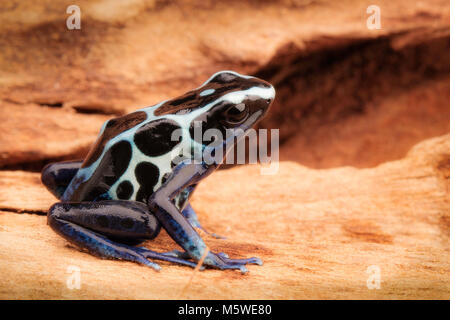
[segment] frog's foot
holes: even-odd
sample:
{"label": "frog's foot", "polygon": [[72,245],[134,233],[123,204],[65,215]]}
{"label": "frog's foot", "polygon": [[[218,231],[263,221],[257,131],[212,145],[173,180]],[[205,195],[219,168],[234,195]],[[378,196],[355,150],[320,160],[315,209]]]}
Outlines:
{"label": "frog's foot", "polygon": [[261,259],[257,257],[253,257],[245,259],[230,259],[228,255],[222,252],[216,254],[223,260],[228,263],[237,264],[241,264],[245,265],[246,264],[250,264],[263,265],[263,263]]}
{"label": "frog's foot", "polygon": [[[226,256],[226,254],[220,253],[222,254],[217,254],[209,252],[204,260],[203,265],[205,265],[223,270],[230,269],[235,269],[240,270],[243,275],[249,271],[245,266],[247,261],[230,259],[226,258],[229,261],[225,261],[221,256]],[[164,253],[165,255],[172,256],[184,259],[188,259],[192,257],[190,257],[189,253],[175,250],[168,252]]]}
{"label": "frog's foot", "polygon": [[216,234],[217,233],[212,233],[204,229],[202,226],[198,225],[199,226],[194,226],[194,227],[199,229],[201,230],[208,235],[217,239],[227,239],[226,237]]}
{"label": "frog's foot", "polygon": [[[139,254],[140,254],[146,258],[160,260],[179,264],[189,266],[193,268],[197,267],[197,263],[190,261],[183,257],[181,257],[174,255],[169,255],[166,253],[160,253],[141,247],[137,247]],[[202,270],[204,269],[203,265],[200,269]]]}
{"label": "frog's foot", "polygon": [[[221,259],[221,260],[227,264],[232,265],[240,265],[253,264],[262,265],[263,263],[261,259],[256,257],[253,257],[245,259],[230,259],[228,255],[225,253],[221,252],[216,254],[212,253],[214,255],[215,255]],[[180,258],[181,259],[189,259],[191,258],[188,252],[184,252],[177,250],[167,252],[163,253],[163,255]]]}
{"label": "frog's foot", "polygon": [[234,259],[226,258],[227,255],[223,253],[217,253],[209,252],[204,262],[206,265],[223,270],[230,269],[236,269],[240,270],[242,274],[249,272],[245,264],[255,263],[259,264],[263,262],[259,259],[255,261],[255,258],[245,259]]}

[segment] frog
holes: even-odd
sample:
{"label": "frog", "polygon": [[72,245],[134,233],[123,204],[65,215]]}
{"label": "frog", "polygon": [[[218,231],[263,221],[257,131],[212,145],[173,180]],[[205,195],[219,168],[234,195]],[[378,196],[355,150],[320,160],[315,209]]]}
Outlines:
{"label": "frog", "polygon": [[[115,259],[135,262],[158,270],[162,269],[156,260],[192,267],[209,268],[224,270],[239,270],[243,273],[248,272],[247,264],[263,265],[261,258],[232,259],[226,253],[210,251],[200,233],[218,238],[224,238],[204,229],[190,203],[192,195],[200,182],[220,167],[226,155],[247,132],[266,115],[275,97],[275,89],[270,83],[256,77],[225,70],[214,74],[200,86],[178,97],[107,120],[102,126],[95,142],[84,159],[51,163],[45,166],[41,173],[42,183],[59,201],[52,205],[47,212],[47,223],[55,232],[80,249],[103,259]],[[153,239],[160,233],[162,227],[182,249],[165,252],[158,252],[140,245],[145,241]],[[198,131],[211,129],[223,133],[232,132],[226,138],[205,140],[202,135],[195,135]]]}

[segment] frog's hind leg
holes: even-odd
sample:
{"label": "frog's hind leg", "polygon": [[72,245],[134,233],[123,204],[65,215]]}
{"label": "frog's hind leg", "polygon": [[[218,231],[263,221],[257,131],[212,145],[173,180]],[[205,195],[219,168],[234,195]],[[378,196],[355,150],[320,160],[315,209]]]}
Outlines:
{"label": "frog's hind leg", "polygon": [[195,263],[178,257],[165,255],[142,247],[131,246],[112,239],[125,239],[129,240],[150,239],[154,238],[160,231],[160,225],[156,218],[148,212],[147,206],[140,202],[117,200],[109,200],[96,202],[62,202],[54,204],[50,209],[48,215],[48,223],[52,229],[69,241],[81,248],[86,249],[92,254],[103,258],[127,260],[143,264],[159,270],[160,266],[146,259],[148,258],[167,261],[184,265],[195,267]]}
{"label": "frog's hind leg", "polygon": [[55,195],[59,200],[69,184],[78,171],[82,164],[82,161],[66,161],[64,162],[52,163],[45,166],[42,171],[41,178],[43,183],[51,193]]}

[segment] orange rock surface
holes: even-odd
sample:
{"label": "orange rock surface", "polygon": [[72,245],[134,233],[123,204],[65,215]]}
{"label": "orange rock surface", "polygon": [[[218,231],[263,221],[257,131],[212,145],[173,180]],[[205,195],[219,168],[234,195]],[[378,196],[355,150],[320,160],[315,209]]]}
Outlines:
{"label": "orange rock surface", "polygon": [[[372,169],[358,169],[347,167],[323,170],[310,169],[292,162],[281,162],[277,175],[260,175],[261,166],[253,165],[216,172],[199,185],[192,203],[205,227],[229,239],[219,240],[204,236],[207,243],[213,251],[224,251],[235,257],[260,256],[264,262],[264,266],[249,266],[249,274],[243,275],[235,271],[205,270],[195,274],[192,283],[185,289],[193,270],[161,262],[163,269],[159,272],[133,263],[98,259],[71,246],[48,227],[44,216],[6,212],[0,214],[1,237],[0,246],[0,298],[19,299],[79,299],[344,299],[348,298],[369,299],[450,299],[450,204],[449,200],[450,154],[450,135],[429,140],[414,147],[405,159],[384,164]],[[38,174],[2,172],[0,178],[16,176],[27,186],[21,193],[4,191],[12,182],[3,185],[0,200],[0,208],[19,202],[27,194],[35,194],[38,188],[44,195],[47,191],[37,182]],[[145,242],[145,246],[160,251],[175,249],[175,244],[164,232],[154,240]],[[81,288],[70,290],[67,285],[71,265],[80,269]],[[380,269],[380,289],[369,289],[367,284],[372,266]],[[28,203],[22,208],[45,211],[55,200],[48,197],[37,204]]]}
{"label": "orange rock surface", "polygon": [[[450,2],[435,0],[417,2],[380,0],[381,30],[367,29],[367,7],[373,3],[362,0],[326,1],[297,0],[267,1],[232,1],[220,4],[213,1],[77,0],[81,13],[81,30],[66,29],[67,9],[72,0],[3,0],[0,12],[0,151],[0,298],[7,299],[180,299],[450,299],[450,186]],[[227,237],[226,241],[203,236],[212,250],[226,252],[235,257],[261,256],[265,266],[250,266],[248,275],[230,271],[207,270],[196,273],[191,284],[186,286],[194,270],[161,262],[162,272],[127,262],[98,259],[71,246],[46,225],[45,211],[57,200],[41,185],[39,171],[48,162],[84,157],[105,120],[176,96],[196,87],[216,71],[226,69],[258,76],[274,84],[278,93],[271,111],[258,127],[280,129],[280,168],[276,175],[261,175],[259,165],[249,165],[218,171],[199,185],[192,202],[205,228]],[[157,239],[144,245],[160,252],[177,246],[164,230]],[[80,269],[81,289],[70,290],[67,285],[72,266]],[[371,270],[380,270],[380,289],[370,289]]]}

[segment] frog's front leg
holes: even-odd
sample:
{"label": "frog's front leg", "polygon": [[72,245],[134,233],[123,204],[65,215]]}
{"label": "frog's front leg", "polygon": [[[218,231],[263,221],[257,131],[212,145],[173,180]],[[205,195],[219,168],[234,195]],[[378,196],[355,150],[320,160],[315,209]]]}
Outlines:
{"label": "frog's front leg", "polygon": [[195,263],[184,259],[152,251],[142,247],[134,247],[123,243],[123,241],[152,239],[159,233],[160,225],[154,216],[148,212],[147,206],[140,202],[116,200],[108,200],[96,202],[60,202],[53,205],[48,212],[48,224],[59,234],[72,243],[81,248],[86,249],[91,253],[102,258],[117,259],[132,261],[146,265],[158,270],[160,269],[159,265],[148,260],[147,258],[167,261],[195,267]]}
{"label": "frog's front leg", "polygon": [[181,211],[183,215],[190,223],[194,228],[200,229],[207,234],[215,238],[220,239],[226,239],[225,237],[209,232],[203,228],[198,219],[197,215],[192,207],[189,202],[189,200],[196,188],[198,184],[194,184],[186,188],[177,195],[175,203],[176,205]]}
{"label": "frog's front leg", "polygon": [[[190,257],[197,261],[201,259],[207,247],[202,239],[172,201],[177,194],[190,185],[197,183],[215,170],[217,166],[211,165],[192,163],[188,160],[181,163],[175,168],[173,173],[160,188],[149,197],[148,204],[150,211],[155,214],[161,224],[171,237],[188,253]],[[247,272],[245,264],[250,263],[261,264],[261,260],[257,258],[245,259],[230,259],[224,254],[217,254],[210,251],[204,260],[204,264],[221,269],[238,269],[242,272]]]}
{"label": "frog's front leg", "polygon": [[191,203],[188,203],[182,212],[183,216],[187,219],[194,228],[196,228],[200,229],[207,234],[217,239],[226,239],[226,237],[221,236],[214,233],[212,233],[204,229],[198,220],[197,216],[194,210],[190,204]]}

